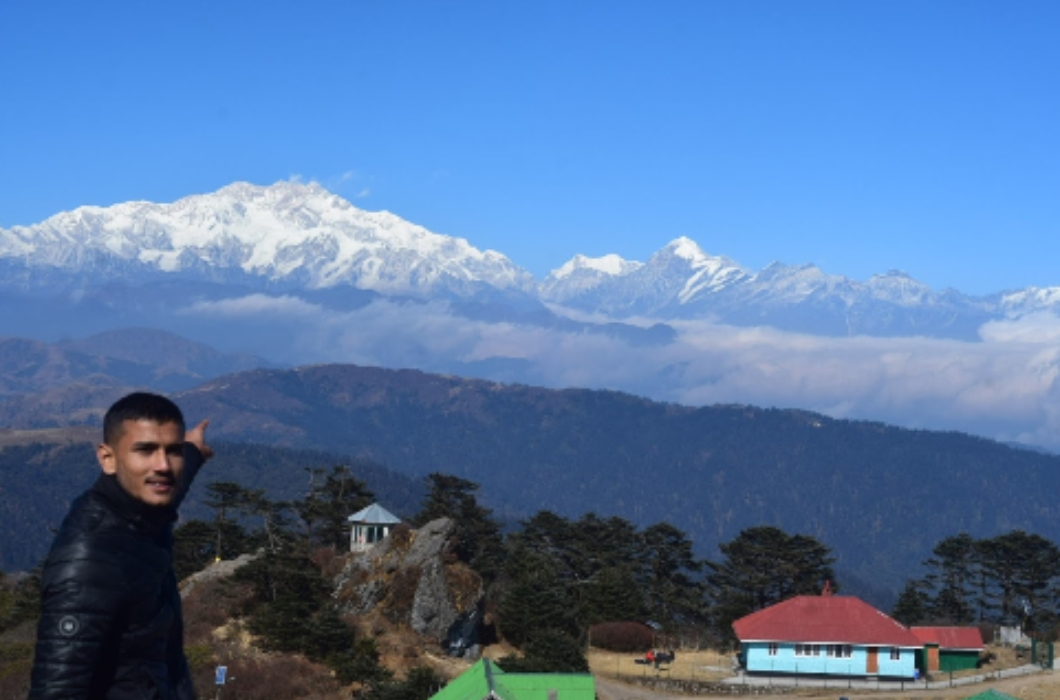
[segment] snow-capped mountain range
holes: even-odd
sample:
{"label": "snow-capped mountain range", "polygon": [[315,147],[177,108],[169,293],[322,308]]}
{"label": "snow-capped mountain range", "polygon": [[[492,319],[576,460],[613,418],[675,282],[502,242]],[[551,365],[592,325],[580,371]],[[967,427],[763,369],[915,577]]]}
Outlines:
{"label": "snow-capped mountain range", "polygon": [[678,237],[643,263],[611,255],[592,259],[579,254],[540,281],[499,252],[478,250],[465,239],[436,234],[390,213],[363,211],[314,183],[280,182],[267,187],[236,183],[209,194],[187,197],[171,204],[130,202],[107,207],[87,206],[55,215],[36,225],[0,230],[0,270],[7,287],[102,283],[115,280],[138,282],[186,277],[271,289],[319,289],[351,287],[383,294],[428,299],[539,301],[554,308],[619,320],[635,316],[662,320],[703,318],[741,325],[767,325],[822,334],[922,335],[975,338],[976,329],[988,319],[1060,307],[1060,288],[1030,289],[987,297],[971,297],[952,290],[938,292],[895,270],[861,283],[810,265],[792,266],[775,263],[755,273],[724,257],[708,255],[691,239]]}
{"label": "snow-capped mountain range", "polygon": [[350,285],[387,294],[434,294],[445,290],[464,297],[486,288],[531,291],[534,278],[497,252],[478,250],[463,239],[435,234],[389,213],[362,211],[316,184],[281,182],[266,188],[238,182],[210,194],[187,197],[171,204],[130,202],[104,208],[88,206],[55,215],[40,224],[0,231],[0,259],[20,262],[28,268],[91,272],[104,262],[106,274],[181,273],[223,279],[259,280],[315,288]]}

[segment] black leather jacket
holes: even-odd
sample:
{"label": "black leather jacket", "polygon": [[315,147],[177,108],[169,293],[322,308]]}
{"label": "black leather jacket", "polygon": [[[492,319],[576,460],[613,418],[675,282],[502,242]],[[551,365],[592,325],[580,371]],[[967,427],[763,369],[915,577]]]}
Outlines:
{"label": "black leather jacket", "polygon": [[29,699],[34,700],[104,699],[109,700],[193,700],[194,693],[183,649],[183,630],[180,599],[172,564],[172,525],[176,518],[176,509],[204,460],[200,452],[190,444],[186,445],[183,492],[175,505],[162,509],[145,505],[128,495],[112,476],[101,475],[92,488],[74,501],[49,552],[42,573],[42,606]]}

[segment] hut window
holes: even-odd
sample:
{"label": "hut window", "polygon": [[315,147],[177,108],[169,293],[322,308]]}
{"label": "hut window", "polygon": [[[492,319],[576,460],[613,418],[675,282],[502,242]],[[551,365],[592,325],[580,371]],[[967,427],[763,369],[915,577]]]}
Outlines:
{"label": "hut window", "polygon": [[770,642],[768,646],[768,656],[776,656],[778,652],[778,644],[774,642]]}
{"label": "hut window", "polygon": [[897,647],[892,647],[890,653],[890,659],[893,661],[897,661],[901,659],[901,649]]}

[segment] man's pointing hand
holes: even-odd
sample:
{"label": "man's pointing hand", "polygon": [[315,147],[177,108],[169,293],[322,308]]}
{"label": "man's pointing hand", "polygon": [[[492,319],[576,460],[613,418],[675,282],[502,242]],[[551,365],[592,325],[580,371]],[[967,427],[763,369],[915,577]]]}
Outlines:
{"label": "man's pointing hand", "polygon": [[213,455],[213,449],[206,443],[205,434],[209,421],[208,419],[202,421],[192,429],[186,432],[185,437],[185,441],[194,445],[200,452],[205,460],[209,460]]}

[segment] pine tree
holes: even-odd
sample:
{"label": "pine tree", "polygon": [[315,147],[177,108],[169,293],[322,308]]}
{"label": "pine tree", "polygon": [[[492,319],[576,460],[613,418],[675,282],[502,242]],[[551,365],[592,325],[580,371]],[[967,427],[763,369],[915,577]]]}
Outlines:
{"label": "pine tree", "polygon": [[933,550],[933,556],[923,563],[930,570],[925,580],[933,591],[930,614],[933,618],[946,621],[952,624],[966,624],[975,620],[974,586],[976,579],[976,568],[980,551],[972,537],[965,532],[941,540]]}
{"label": "pine tree", "polygon": [[552,560],[521,548],[514,551],[509,557],[505,588],[498,605],[500,630],[505,639],[516,646],[524,645],[535,635],[547,629],[557,629],[576,636],[579,632],[576,620],[576,602],[571,586],[560,577]]}
{"label": "pine tree", "polygon": [[898,598],[891,614],[893,618],[907,626],[922,624],[928,620],[931,600],[924,590],[925,583],[919,581],[908,580]]}
{"label": "pine tree", "polygon": [[348,547],[349,529],[347,517],[373,503],[374,496],[364,483],[353,476],[349,466],[337,465],[328,470],[317,468],[308,469],[310,480],[309,492],[304,499],[293,504],[306,526],[307,534],[310,541],[340,550]]}
{"label": "pine tree", "polygon": [[214,555],[217,560],[227,557],[231,558],[243,552],[245,543],[245,532],[228,519],[230,512],[239,510],[247,502],[248,491],[238,483],[226,481],[216,481],[205,486],[207,494],[203,504],[215,511],[214,526]]}
{"label": "pine tree", "polygon": [[1060,551],[1053,542],[1035,534],[1029,534],[1021,530],[1015,530],[983,542],[980,547],[985,553],[981,563],[994,584],[996,608],[1002,620],[1014,617],[1021,617],[1025,614],[1024,603],[1029,610],[1032,627],[1045,625],[1056,616],[1056,608],[1051,590],[1053,583],[1060,574]]}
{"label": "pine tree", "polygon": [[818,595],[828,581],[834,590],[838,590],[832,565],[834,560],[829,549],[812,537],[800,535],[790,536],[778,527],[760,526],[743,530],[733,541],[719,545],[724,557],[719,563],[707,563],[711,571],[707,579],[715,602],[714,611],[715,621],[722,635],[731,636],[731,623],[738,618],[796,595]]}
{"label": "pine tree", "polygon": [[645,584],[646,602],[652,618],[661,622],[686,624],[700,622],[705,614],[704,587],[697,577],[705,564],[694,557],[693,544],[684,532],[667,523],[658,523],[646,529],[642,534],[644,568],[646,576]]}

